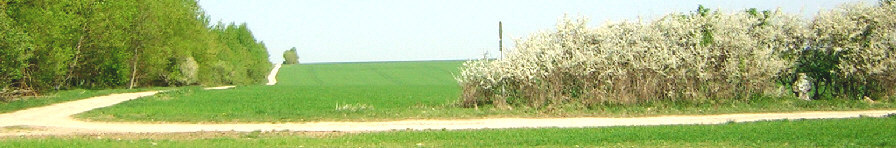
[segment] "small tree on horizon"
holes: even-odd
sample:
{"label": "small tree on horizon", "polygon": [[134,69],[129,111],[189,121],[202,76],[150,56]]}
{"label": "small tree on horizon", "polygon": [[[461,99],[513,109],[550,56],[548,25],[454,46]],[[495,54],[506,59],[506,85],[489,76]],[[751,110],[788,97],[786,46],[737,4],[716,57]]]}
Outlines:
{"label": "small tree on horizon", "polygon": [[299,57],[297,54],[297,52],[295,47],[292,47],[291,49],[284,52],[283,54],[284,60],[283,64],[299,64]]}

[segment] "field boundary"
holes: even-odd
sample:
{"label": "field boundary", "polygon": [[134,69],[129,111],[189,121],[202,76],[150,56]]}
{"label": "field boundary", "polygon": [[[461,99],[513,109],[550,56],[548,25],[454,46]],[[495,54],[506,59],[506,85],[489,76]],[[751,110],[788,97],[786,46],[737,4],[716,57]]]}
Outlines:
{"label": "field boundary", "polygon": [[[819,111],[780,113],[751,113],[708,115],[685,115],[621,118],[595,118],[591,117],[575,118],[503,118],[481,119],[409,120],[374,122],[326,122],[282,123],[278,124],[268,123],[205,124],[165,123],[160,124],[132,122],[100,122],[82,121],[74,119],[72,115],[142,97],[153,95],[161,91],[145,91],[147,92],[128,93],[108,95],[38,107],[4,114],[0,114],[0,136],[46,135],[87,134],[116,133],[169,133],[215,131],[237,131],[241,132],[262,131],[350,132],[374,132],[379,131],[444,129],[449,130],[472,129],[523,128],[567,128],[621,126],[672,125],[719,124],[734,122],[748,122],[774,120],[820,119],[870,117],[882,117],[892,114],[896,114],[896,110],[840,111]],[[7,128],[14,128],[20,130],[2,130]]]}

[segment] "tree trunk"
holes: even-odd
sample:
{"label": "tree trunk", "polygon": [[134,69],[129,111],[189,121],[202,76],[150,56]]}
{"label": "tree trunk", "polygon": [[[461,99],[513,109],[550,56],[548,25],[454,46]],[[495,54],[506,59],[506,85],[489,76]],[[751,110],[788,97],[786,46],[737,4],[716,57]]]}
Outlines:
{"label": "tree trunk", "polygon": [[138,47],[135,47],[134,50],[134,59],[132,63],[132,74],[130,80],[129,86],[128,89],[133,89],[133,88],[135,84],[136,75],[137,71],[137,66],[139,58],[138,49]]}
{"label": "tree trunk", "polygon": [[[81,31],[82,31],[77,43],[73,59],[69,65],[67,70],[68,72],[64,77],[61,83],[57,84],[56,88],[58,91],[62,85],[68,85],[69,81],[75,73],[75,68],[78,67],[78,63],[80,59],[82,50],[82,46],[84,41],[90,34],[89,26],[92,15],[92,11],[90,9],[94,6],[89,1],[84,8],[78,10],[78,13],[84,17],[85,21],[81,23]],[[86,6],[86,11],[85,9]]]}
{"label": "tree trunk", "polygon": [[[66,84],[71,79],[73,74],[74,74],[75,68],[79,65],[77,65],[81,55],[81,50],[83,42],[83,41],[87,35],[82,35],[79,39],[77,44],[74,58],[68,68],[68,72],[65,77],[62,81],[62,83],[57,84],[56,90],[57,89],[58,90],[61,86]],[[86,24],[84,28],[85,34],[87,31]]]}

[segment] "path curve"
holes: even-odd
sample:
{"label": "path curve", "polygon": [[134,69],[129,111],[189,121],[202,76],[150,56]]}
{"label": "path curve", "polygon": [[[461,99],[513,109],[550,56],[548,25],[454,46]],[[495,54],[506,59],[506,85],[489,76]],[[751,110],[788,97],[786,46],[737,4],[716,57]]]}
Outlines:
{"label": "path curve", "polygon": [[280,67],[281,69],[282,64],[275,64],[272,70],[267,77],[268,81],[269,82],[265,84],[268,85],[275,85],[277,83],[276,76],[278,74]]}
{"label": "path curve", "polygon": [[35,135],[91,134],[106,133],[166,133],[212,131],[238,131],[242,132],[259,131],[284,131],[359,132],[405,130],[446,129],[452,130],[459,129],[531,128],[554,127],[562,127],[567,128],[584,127],[657,125],[702,124],[718,124],[730,122],[745,122],[788,119],[854,118],[859,116],[878,117],[896,113],[896,110],[844,111],[818,111],[787,113],[757,113],[706,115],[686,115],[624,118],[595,118],[591,117],[577,118],[511,118],[443,120],[410,120],[375,122],[318,122],[273,124],[269,123],[235,124],[196,124],[178,123],[160,124],[129,122],[91,122],[72,119],[72,115],[98,108],[109,106],[125,101],[156,94],[160,91],[146,91],[148,92],[128,93],[102,96],[27,109],[5,114],[0,114],[0,129],[7,127],[25,127],[38,130],[0,131],[0,136]]}

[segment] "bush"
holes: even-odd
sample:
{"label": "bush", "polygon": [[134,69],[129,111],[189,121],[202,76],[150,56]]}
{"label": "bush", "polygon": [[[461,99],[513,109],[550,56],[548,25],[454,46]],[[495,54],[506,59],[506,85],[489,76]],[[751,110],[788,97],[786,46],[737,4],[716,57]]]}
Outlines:
{"label": "bush", "polygon": [[193,57],[187,57],[185,58],[175,58],[172,63],[173,63],[172,70],[171,74],[168,75],[167,79],[170,85],[189,85],[194,84],[198,82],[198,74],[199,66]]}
{"label": "bush", "polygon": [[466,106],[493,104],[498,106],[517,105],[540,107],[569,103],[593,104],[598,103],[635,103],[656,100],[715,102],[737,99],[749,99],[757,95],[776,94],[794,82],[801,72],[814,79],[814,99],[830,96],[857,99],[868,97],[876,99],[893,97],[896,92],[896,7],[892,1],[882,1],[877,8],[855,3],[822,13],[809,23],[793,15],[784,14],[779,11],[757,11],[751,8],[744,12],[729,14],[709,11],[701,6],[697,12],[688,14],[671,14],[649,23],[633,22],[612,23],[596,28],[588,28],[586,19],[561,18],[555,30],[536,33],[518,42],[516,50],[510,52],[504,59],[472,61],[465,63],[461,74],[456,78],[463,88],[462,104]]}
{"label": "bush", "polygon": [[833,10],[820,13],[813,22],[811,28],[816,34],[811,47],[801,53],[800,70],[818,78],[816,83],[820,92],[816,91],[817,94],[826,94],[829,90],[834,97],[860,99],[867,96],[876,99],[893,96],[896,84],[896,51],[894,47],[896,40],[896,6],[888,1],[882,1],[879,6],[875,7],[862,4],[853,4],[845,5]]}
{"label": "bush", "polygon": [[793,53],[801,48],[808,33],[799,17],[772,11],[761,16],[749,14],[745,12],[729,14],[699,11],[703,13],[681,14],[671,14],[650,23],[626,22],[611,24],[595,28],[587,28],[587,18],[573,19],[565,17],[558,23],[556,30],[537,33],[519,42],[516,50],[510,52],[506,58],[492,61],[482,60],[465,63],[462,74],[456,78],[464,88],[463,105],[470,106],[490,103],[500,106],[517,104],[538,107],[550,106],[572,102],[587,104],[606,103],[634,103],[655,100],[711,101],[734,98],[745,99],[774,88],[776,77],[789,71],[794,59],[785,57],[782,53]]}

